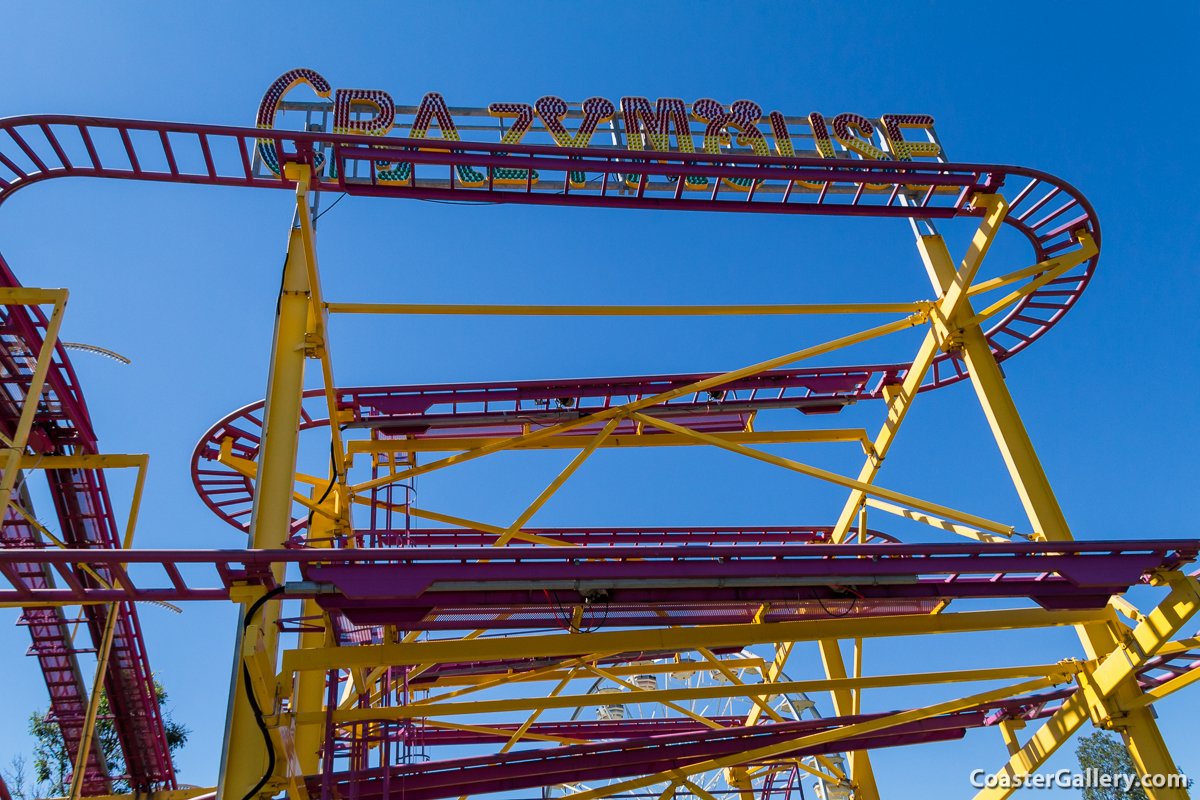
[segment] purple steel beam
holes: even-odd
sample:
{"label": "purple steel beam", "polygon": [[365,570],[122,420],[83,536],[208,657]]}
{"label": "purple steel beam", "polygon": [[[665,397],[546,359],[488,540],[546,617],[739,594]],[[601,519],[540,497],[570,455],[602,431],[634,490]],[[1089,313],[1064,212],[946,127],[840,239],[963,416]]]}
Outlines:
{"label": "purple steel beam", "polygon": [[866,616],[929,613],[941,600],[1027,596],[1044,607],[1054,609],[1102,608],[1112,595],[1122,593],[1155,569],[1193,556],[1183,552],[1036,554],[1007,553],[1001,562],[975,551],[963,556],[880,555],[880,550],[903,549],[897,545],[869,547],[869,564],[822,555],[830,545],[819,548],[758,545],[753,547],[572,547],[571,556],[543,557],[544,547],[505,559],[488,558],[495,550],[433,550],[421,554],[429,562],[319,564],[303,570],[308,580],[337,587],[338,593],[318,595],[319,604],[358,625],[395,625],[411,630],[565,627],[575,606],[583,611],[577,626],[586,630],[612,623],[623,626],[659,626],[666,620],[674,624],[712,624],[750,622],[765,603],[773,604],[765,622],[834,615]]}
{"label": "purple steel beam", "polygon": [[[695,735],[709,732],[712,728],[689,717],[627,719],[602,721],[580,720],[535,723],[527,728],[529,734],[597,741],[678,735]],[[423,726],[419,721],[412,726],[394,724],[388,727],[399,729],[396,733],[387,733],[400,740],[412,742],[418,741],[427,746],[487,745],[505,741],[523,725],[516,723],[489,723],[487,728],[495,732],[460,730]],[[744,724],[744,716],[709,716],[710,721],[724,728],[738,727]],[[600,694],[598,702],[607,702],[612,697]]]}
{"label": "purple steel beam", "polygon": [[[673,769],[759,747],[769,746],[884,715],[873,715],[721,729],[661,736],[644,736],[616,741],[533,750],[390,767],[388,777],[393,784],[403,785],[406,799],[421,800],[475,793],[509,791],[559,784],[622,778]],[[966,728],[982,724],[983,712],[975,712],[976,718],[961,714],[897,726],[883,735],[849,739],[786,753],[792,757],[854,749],[869,749],[917,742],[906,740],[906,735],[951,732],[946,738],[960,738]],[[370,798],[380,793],[383,769],[357,770],[351,779],[360,798]],[[346,797],[346,776],[342,774],[339,788]]]}
{"label": "purple steel beam", "polygon": [[[489,792],[513,791],[561,784],[625,778],[671,770],[750,749],[800,738],[804,733],[744,734],[719,743],[684,742],[661,744],[639,741],[604,746],[604,752],[590,753],[566,752],[575,748],[560,748],[547,752],[554,754],[531,756],[525,751],[499,765],[467,759],[433,762],[434,769],[409,770],[399,766],[389,769],[385,780],[402,787],[405,800],[426,800]],[[972,718],[949,721],[931,720],[897,727],[895,732],[865,737],[858,737],[787,751],[786,756],[792,758],[854,750],[862,750],[961,739]],[[384,771],[374,768],[335,775],[335,791],[345,798],[352,791],[362,800],[383,796]],[[308,779],[309,793],[319,791],[320,778]],[[750,730],[757,732],[769,726],[761,726]]]}
{"label": "purple steel beam", "polygon": [[[282,597],[306,597],[315,593],[312,582],[327,583],[349,601],[379,599],[395,605],[426,603],[423,597],[472,590],[461,583],[479,583],[479,591],[572,592],[590,589],[617,591],[657,589],[692,580],[711,593],[708,582],[763,581],[763,585],[801,586],[819,591],[838,586],[870,600],[866,592],[929,586],[929,596],[1012,596],[1009,586],[1029,588],[1029,596],[1054,596],[1058,587],[1083,597],[1122,591],[1158,569],[1175,570],[1196,559],[1200,546],[1197,540],[1137,540],[1129,541],[981,544],[918,544],[699,546],[584,546],[568,548],[313,548],[274,550],[68,550],[0,552],[0,567],[24,561],[75,568],[84,563],[106,574],[123,564],[163,566],[170,586],[146,588],[127,574],[120,589],[104,589],[78,582],[68,588],[36,590],[15,587],[0,591],[0,599],[20,602],[226,599],[233,580],[256,582],[274,587],[271,565],[296,563],[310,583],[288,584]],[[222,588],[193,588],[184,583],[178,568],[185,564],[209,564],[222,576]]]}
{"label": "purple steel beam", "polygon": [[[629,546],[739,545],[829,543],[834,526],[762,526],[755,528],[732,526],[677,526],[668,527],[521,528],[524,532],[538,536],[555,538],[575,546],[603,546],[624,545]],[[498,534],[467,528],[431,527],[400,529],[359,529],[354,534],[354,547],[365,548],[405,546],[416,547],[487,547],[495,542]],[[876,543],[899,541],[890,535],[868,528],[866,541]],[[308,547],[310,540],[298,537],[288,543],[288,547]],[[329,539],[336,548],[349,546],[346,536]],[[521,540],[511,540],[507,546],[517,548],[536,546]],[[851,527],[852,538],[856,538],[857,528]]]}
{"label": "purple steel beam", "polygon": [[[529,671],[549,668],[568,663],[582,654],[549,658],[542,657],[518,659],[504,659],[487,661],[444,663],[435,665],[414,678],[409,678],[409,686],[422,686],[426,688],[444,678],[452,678],[470,675],[497,675],[517,671]],[[672,659],[682,655],[684,651],[662,650],[615,654],[595,660],[595,664],[601,666],[627,663],[634,661]],[[715,655],[730,655],[742,652],[742,647],[710,648]]]}

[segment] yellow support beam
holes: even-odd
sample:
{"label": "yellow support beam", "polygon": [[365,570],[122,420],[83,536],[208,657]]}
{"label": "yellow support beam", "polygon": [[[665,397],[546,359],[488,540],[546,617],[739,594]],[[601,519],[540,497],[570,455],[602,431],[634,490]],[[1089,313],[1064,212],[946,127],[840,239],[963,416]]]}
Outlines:
{"label": "yellow support beam", "polygon": [[1028,296],[1069,270],[1096,254],[1098,249],[1091,237],[1085,231],[1078,234],[1081,247],[1062,257],[1041,263],[1047,266],[1047,270],[1037,278],[994,303],[964,322],[962,328],[975,324],[980,324],[1024,297]]}
{"label": "yellow support beam", "polygon": [[297,346],[305,356],[320,359],[324,392],[330,423],[331,448],[333,455],[333,466],[339,482],[344,485],[346,481],[345,453],[339,425],[340,420],[329,336],[328,313],[324,302],[315,246],[315,235],[309,207],[309,172],[306,167],[298,172],[296,197],[298,228],[307,273],[309,308],[304,342]]}
{"label": "yellow support beam", "polygon": [[[463,438],[394,439],[390,440],[356,440],[348,443],[348,454],[353,455],[360,453],[382,454],[396,452],[463,452],[498,444],[508,440],[502,437],[473,437]],[[827,429],[748,432],[727,432],[709,434],[724,441],[744,445],[761,444],[826,443],[857,442],[869,449],[871,442],[864,429]],[[611,435],[598,447],[603,448],[694,446],[703,444],[692,437],[667,433],[644,434]],[[565,449],[580,449],[586,447],[591,437],[583,435],[562,435],[509,449],[514,450]]]}
{"label": "yellow support beam", "polygon": [[1058,271],[1062,270],[1063,264],[1069,264],[1068,269],[1083,262],[1094,255],[1098,251],[1088,236],[1088,241],[1091,246],[1075,250],[1067,254],[1044,260],[1028,267],[1007,274],[993,279],[973,283],[968,291],[968,296],[973,297],[1002,287],[1031,276]]}
{"label": "yellow support beam", "polygon": [[[864,679],[847,677],[839,642],[835,639],[821,639],[818,644],[824,670],[832,687],[830,693],[836,716],[850,716],[857,713],[854,690],[861,691],[864,685],[856,682]],[[868,753],[864,751],[848,752],[849,777],[857,792],[866,798],[877,799],[880,795]],[[1029,677],[1024,675],[1014,677]]]}
{"label": "yellow support beam", "polygon": [[507,316],[591,316],[612,317],[802,315],[914,313],[928,310],[932,302],[909,302],[903,303],[829,304],[690,305],[500,305],[478,304],[325,303],[324,307],[329,313],[352,314]]}
{"label": "yellow support beam", "polygon": [[[410,507],[408,513],[416,517],[498,535],[507,533],[508,529],[415,507]],[[509,537],[528,542],[550,546],[576,546],[569,542],[516,530],[511,533]]]}
{"label": "yellow support beam", "polygon": [[[310,331],[310,267],[303,227],[291,229],[276,315],[260,447],[250,525],[249,546],[256,549],[280,549],[289,536],[294,495],[293,491],[307,348],[313,344],[306,338]],[[259,785],[268,767],[266,744],[244,688],[240,641],[230,680],[230,698],[218,780],[220,800],[241,800]],[[275,664],[278,635],[279,600],[271,600],[260,610],[266,659]],[[307,193],[308,166],[286,165],[287,177],[298,182],[297,195]],[[277,584],[283,582],[283,565],[273,568]],[[303,204],[299,204],[301,219],[307,212]],[[239,635],[245,621],[239,618]],[[273,791],[265,783],[261,791]]]}
{"label": "yellow support beam", "polygon": [[[583,669],[597,676],[611,681],[629,690],[637,696],[631,702],[638,703],[643,701],[639,697],[646,697],[645,702],[656,703],[671,709],[712,729],[723,729],[723,726],[674,702],[664,692],[644,689],[611,673],[588,664],[582,664]],[[576,696],[576,700],[588,696]],[[586,704],[580,701],[579,705]]]}
{"label": "yellow support beam", "polygon": [[825,470],[771,454],[765,453],[663,420],[632,412],[631,417],[650,425],[685,436],[689,436],[701,442],[838,485],[854,489],[862,494],[882,498],[933,514],[1006,535],[1013,533],[1013,527],[960,511],[881,488]]}
{"label": "yellow support beam", "polygon": [[[720,659],[708,649],[703,647],[698,647],[697,651],[707,662],[713,666],[733,685],[742,686],[746,685],[737,672],[729,667],[729,661]],[[783,722],[784,718],[773,709],[769,705],[760,694],[749,694],[749,698],[753,704],[761,713],[766,713],[774,722]],[[738,662],[739,667],[744,666]]]}
{"label": "yellow support beam", "polygon": [[[541,714],[542,710],[538,709],[533,711],[512,735],[501,748],[500,753],[508,752],[523,737],[538,738],[528,734],[528,730]],[[549,694],[548,697],[554,697],[560,694],[575,677],[577,671],[573,669],[565,675]]]}
{"label": "yellow support beam", "polygon": [[[634,702],[657,703],[674,707],[675,701],[723,699],[733,697],[757,697],[776,694],[827,691],[848,696],[854,689],[899,687],[1027,678],[1044,678],[1057,684],[1068,682],[1083,669],[1079,662],[1068,662],[1050,665],[953,671],[949,672],[784,682],[775,684],[738,684],[639,691]],[[426,703],[387,707],[339,709],[332,716],[334,723],[353,723],[374,720],[394,720],[418,718],[431,714],[447,716],[583,707],[600,703],[597,695],[560,695],[545,697],[520,697],[503,699]],[[298,723],[323,718],[323,711],[296,716]],[[583,663],[582,668],[608,678],[603,672]],[[614,676],[610,679],[628,688],[633,685]],[[838,711],[839,715],[850,715],[850,708]],[[694,718],[698,717],[677,707],[678,711]],[[719,727],[709,721],[701,719],[711,727]]]}
{"label": "yellow support beam", "polygon": [[588,443],[533,502],[497,539],[492,547],[504,547],[514,536],[565,483],[612,432],[621,421],[620,416],[610,420],[601,431],[594,436]]}
{"label": "yellow support beam", "polygon": [[[1007,204],[1000,195],[978,195],[971,200],[974,207],[985,209],[985,214],[974,236],[970,247],[959,268],[955,270],[953,265],[936,272],[926,263],[930,278],[940,298],[935,311],[936,318],[943,321],[956,318],[964,304],[969,306],[968,291],[1007,212]],[[888,405],[887,418],[874,442],[873,450],[860,471],[858,480],[868,484],[873,482],[897,435],[934,359],[939,351],[942,337],[932,328],[923,341],[901,384],[884,390]],[[832,537],[833,543],[842,543],[865,498],[864,492],[856,490],[850,494],[836,523]]]}
{"label": "yellow support beam", "polygon": [[[872,497],[867,497],[864,503],[865,506],[878,509],[911,520],[954,533],[979,541],[989,543],[1005,543],[1009,541],[1009,536],[998,535],[985,533],[953,522],[917,512],[892,504],[884,502]],[[865,530],[865,525],[860,525],[860,529]]]}
{"label": "yellow support beam", "polygon": [[287,650],[282,657],[283,691],[290,691],[290,674],[298,671],[409,665],[425,663],[460,663],[483,659],[495,659],[576,656],[581,652],[642,652],[691,650],[698,646],[713,648],[784,642],[814,641],[823,638],[868,638],[1020,629],[1113,622],[1117,618],[1110,606],[1099,609],[1051,611],[1036,608],[907,615],[872,618],[832,618],[782,622],[582,633],[567,636],[550,634],[493,638],[480,641],[444,640],[309,650]]}
{"label": "yellow support beam", "polygon": [[[716,699],[734,697],[758,697],[779,694],[828,691],[848,694],[855,689],[888,688],[1039,677],[1053,678],[1061,682],[1084,669],[1085,662],[1064,661],[1056,664],[951,671],[928,673],[809,680],[771,683],[737,684],[652,690],[643,690],[639,695],[646,702]],[[571,695],[551,698],[538,697],[458,702],[426,702],[397,707],[337,710],[333,715],[334,721],[348,723],[372,719],[402,719],[433,715],[446,716],[490,712],[503,713],[522,710],[577,707],[596,704],[596,695]],[[297,721],[301,723],[317,719],[324,712],[310,712],[309,716],[297,715]]]}
{"label": "yellow support beam", "polygon": [[73,771],[69,796],[70,800],[78,800],[81,796],[88,758],[91,753],[100,700],[100,695],[104,688],[104,679],[106,674],[120,608],[119,603],[109,603],[106,622],[98,652],[95,673]]}
{"label": "yellow support beam", "polygon": [[785,755],[790,752],[880,731],[900,725],[1023,694],[1053,685],[1054,679],[1044,678],[918,709],[910,710],[812,735],[802,737],[676,768],[670,771],[618,782],[601,788],[571,794],[572,800],[595,800],[634,790],[667,780],[678,780],[694,774]]}
{"label": "yellow support beam", "polygon": [[[458,730],[490,735],[500,738],[510,737],[516,735],[508,730],[474,725],[469,725],[428,718],[424,718],[421,722],[423,726],[442,729]],[[575,739],[571,738],[521,732],[521,738],[567,745],[574,744],[587,744],[588,740]]]}
{"label": "yellow support beam", "polygon": [[[1178,575],[1173,577],[1170,594],[1133,630],[1128,642],[1122,642],[1095,666],[1093,661],[1077,677],[1080,687],[1010,759],[1000,772],[1006,776],[1008,785],[982,789],[974,800],[1006,800],[1018,787],[1018,778],[1033,773],[1087,721],[1120,732],[1140,775],[1173,774],[1176,770],[1148,707],[1148,702],[1134,681],[1137,669],[1169,644],[1169,639],[1200,611],[1200,584],[1196,579]],[[1145,789],[1151,800],[1187,800],[1186,790],[1175,788],[1149,788]]]}
{"label": "yellow support beam", "polygon": [[879,326],[752,365],[718,375],[620,406],[615,406],[575,420],[561,423],[424,465],[414,467],[354,485],[351,490],[358,495],[377,487],[509,449],[528,445],[586,425],[602,422],[669,401],[678,397],[703,391],[766,371],[832,352],[909,328],[924,322],[927,314],[915,314],[905,319]]}
{"label": "yellow support beam", "polygon": [[[66,456],[39,456],[34,463],[25,465],[29,469],[87,469],[134,468],[138,469],[130,510],[122,545],[125,550],[131,548],[148,470],[149,454],[77,454]],[[30,519],[18,506],[17,510],[28,519]],[[48,533],[42,528],[43,533]]]}
{"label": "yellow support beam", "polygon": [[[66,289],[44,289],[16,287],[0,290],[0,305],[34,305],[53,304],[41,346],[21,404],[21,409],[13,436],[0,451],[3,461],[3,471],[0,475],[0,509],[8,508],[17,477],[22,467],[22,459],[38,406],[41,402],[43,389],[52,362],[69,294]],[[0,516],[0,526],[4,522]]]}
{"label": "yellow support beam", "polygon": [[[647,674],[673,674],[683,669],[678,662],[657,663],[638,663],[605,666],[605,670],[615,675],[628,676]],[[426,684],[430,688],[470,685],[487,682],[493,678],[491,674],[477,675],[466,674],[441,677],[431,684]],[[559,664],[556,671],[541,673],[530,681],[558,681],[574,672],[562,669],[563,664]],[[735,663],[739,669],[763,670],[766,666],[762,658],[738,658]]]}

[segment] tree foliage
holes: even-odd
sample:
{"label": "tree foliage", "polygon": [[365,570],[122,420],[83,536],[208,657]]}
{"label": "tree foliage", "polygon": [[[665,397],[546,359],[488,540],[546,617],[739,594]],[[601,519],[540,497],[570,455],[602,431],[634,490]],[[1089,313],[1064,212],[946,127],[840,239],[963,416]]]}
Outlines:
{"label": "tree foliage", "polygon": [[[1100,730],[1080,738],[1076,753],[1081,770],[1094,769],[1099,774],[1136,774],[1136,767],[1124,744],[1111,734]],[[1119,787],[1090,786],[1082,789],[1084,800],[1147,800],[1147,795],[1139,783],[1134,782],[1129,791],[1125,793],[1123,784]]]}
{"label": "tree foliage", "polygon": [[[58,724],[51,719],[48,712],[33,712],[29,722],[29,731],[35,741],[32,769],[32,784],[25,774],[25,758],[14,757],[6,774],[13,800],[33,800],[37,798],[66,796],[70,790],[70,780],[74,766],[68,756]],[[107,765],[108,775],[113,776],[112,787],[114,793],[126,793],[134,791],[126,779],[119,778],[127,772],[115,723],[112,716],[107,696],[102,692],[100,696],[95,736]],[[171,712],[165,706],[168,695],[156,679],[155,689],[163,720],[169,751],[174,766],[175,755],[186,743],[190,730],[172,719]]]}

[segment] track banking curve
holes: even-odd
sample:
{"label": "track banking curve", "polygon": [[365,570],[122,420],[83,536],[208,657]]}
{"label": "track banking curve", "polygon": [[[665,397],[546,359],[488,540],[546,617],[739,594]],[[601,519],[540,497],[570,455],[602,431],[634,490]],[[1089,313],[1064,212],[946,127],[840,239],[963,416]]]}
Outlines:
{"label": "track banking curve", "polygon": [[[88,757],[82,791],[92,796],[111,793],[111,780],[123,779],[139,790],[177,787],[153,679],[134,602],[116,602],[117,615],[104,686],[127,769],[125,776],[109,775],[94,739]],[[73,635],[60,607],[24,607],[20,623],[28,627],[33,644],[28,654],[37,656],[50,696],[50,718],[59,724],[68,756],[74,761],[80,745],[88,694],[75,654],[88,651],[73,643]],[[98,454],[97,440],[83,394],[62,342],[55,348],[27,445],[38,455]],[[103,471],[86,469],[52,469],[45,472],[63,540],[69,547],[85,549],[120,549],[121,540]],[[8,305],[0,316],[0,432],[12,440],[49,320],[38,307]],[[0,548],[41,549],[47,545],[40,533],[18,510],[9,508],[0,531]],[[55,586],[54,573],[42,563],[15,564],[15,575],[26,587]],[[100,641],[108,619],[108,605],[84,605],[83,617],[93,641]],[[76,576],[81,585],[100,586],[99,579],[112,586],[112,571],[104,568]],[[0,289],[21,285],[0,258]],[[14,497],[26,515],[37,518],[26,492]]]}
{"label": "track banking curve", "polygon": [[[980,215],[969,201],[976,192],[997,192],[1010,181],[1017,184],[1005,221],[1031,243],[1036,263],[1080,247],[1077,233],[1086,232],[1097,246],[1097,254],[1020,299],[985,333],[998,362],[1013,356],[1041,337],[1074,306],[1095,271],[1101,238],[1095,211],[1079,191],[1052,175],[1020,167],[978,164],[765,157],[728,153],[638,153],[598,148],[561,149],[550,146],[456,142],[454,151],[430,150],[423,140],[58,115],[27,115],[0,120],[0,204],[27,185],[54,178],[85,177],[291,190],[295,183],[253,169],[257,141],[270,140],[281,162],[306,162],[321,174],[314,189],[366,196],[466,202],[923,219],[933,221]],[[645,376],[585,381],[366,388],[339,390],[359,426],[410,431],[419,438],[454,438],[522,423],[530,410],[558,420],[589,407],[692,380],[700,376]],[[884,386],[902,379],[908,364],[766,372],[706,397],[688,397],[658,413],[701,431],[741,431],[747,415],[761,408],[793,407],[807,413],[831,413],[849,403],[882,397]],[[176,786],[134,603],[123,602],[107,687],[133,787],[144,789]],[[226,438],[240,457],[254,459],[262,422],[258,403],[230,414],[201,439],[193,460],[194,479],[204,501],[227,522],[245,530],[251,482],[212,461]],[[86,404],[62,346],[58,348],[28,446],[37,454],[98,453]],[[63,533],[72,547],[120,547],[102,471],[57,469],[49,478]],[[78,747],[80,700],[85,694],[62,615],[31,608],[26,615],[68,749]],[[37,309],[7,305],[0,357],[8,367],[1,425],[11,429],[23,400],[30,354],[37,353],[46,320]],[[967,377],[962,364],[947,353],[938,356],[923,389],[943,387]],[[684,195],[683,175],[749,180],[749,192],[721,191],[721,179],[700,197]],[[499,186],[489,176],[502,170],[565,176],[560,184]],[[42,548],[37,534],[13,518],[0,541],[3,547]],[[411,162],[415,178],[404,186],[379,180],[377,162]],[[450,395],[483,404],[482,416],[472,418],[439,409]],[[95,757],[90,762],[85,794],[103,794],[112,786]],[[488,170],[485,188],[456,184],[456,169],[466,166]],[[54,584],[49,568],[17,570],[32,589]],[[603,175],[598,187],[572,189],[566,175],[574,171]],[[99,640],[105,619],[103,607],[89,605],[86,615],[93,639]],[[7,266],[0,263],[4,286],[19,285]],[[799,180],[824,185],[818,192],[793,188]],[[317,427],[329,421],[305,416],[304,427]]]}

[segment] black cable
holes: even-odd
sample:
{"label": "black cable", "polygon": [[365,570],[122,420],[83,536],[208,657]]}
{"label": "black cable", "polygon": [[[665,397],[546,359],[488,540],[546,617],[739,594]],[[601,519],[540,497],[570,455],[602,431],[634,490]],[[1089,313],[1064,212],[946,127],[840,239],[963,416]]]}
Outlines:
{"label": "black cable", "polygon": [[859,598],[857,594],[854,594],[849,608],[844,612],[840,614],[834,614],[825,606],[815,589],[811,589],[813,595],[824,612],[830,617],[839,618],[847,616],[854,611]]}
{"label": "black cable", "polygon": [[329,206],[325,210],[320,212],[313,220],[314,223],[322,217],[326,213],[336,206],[340,200],[347,196],[348,193],[343,193]]}
{"label": "black cable", "polygon": [[[268,729],[264,721],[262,711],[258,704],[251,687],[251,678],[248,668],[243,661],[243,677],[244,687],[248,701],[254,713],[256,721],[262,733],[268,756],[268,766],[265,773],[258,783],[244,796],[242,800],[250,800],[256,796],[274,773],[276,762],[276,757]],[[249,607],[243,621],[243,635],[249,627],[255,614],[271,598],[285,591],[285,586],[279,586],[266,593]]]}
{"label": "black cable", "polygon": [[453,201],[425,198],[417,198],[423,202],[456,205],[478,206],[487,205],[497,205],[504,204],[496,201]]}
{"label": "black cable", "polygon": [[[329,484],[319,500],[314,504],[319,506],[327,497],[337,479],[337,472],[335,468],[335,458],[334,443],[331,437],[330,450],[330,461],[331,465],[330,470],[333,474]],[[310,509],[307,519],[307,527],[311,534],[312,523],[315,511]]]}

